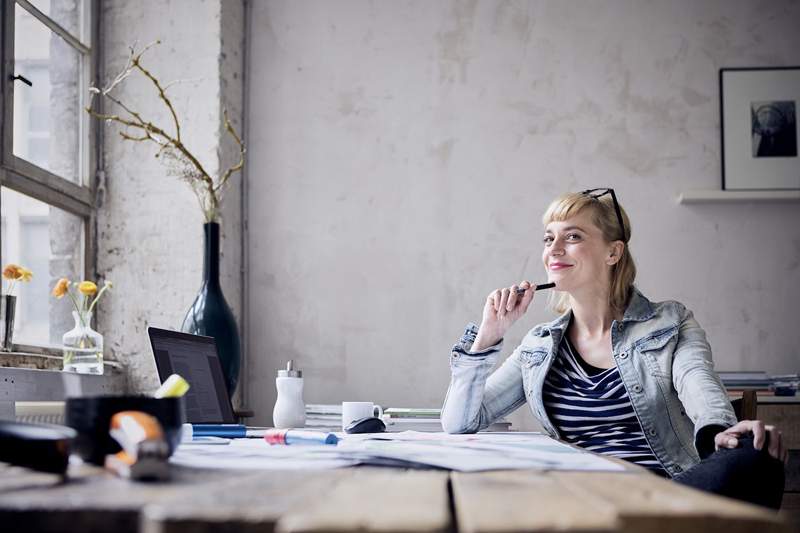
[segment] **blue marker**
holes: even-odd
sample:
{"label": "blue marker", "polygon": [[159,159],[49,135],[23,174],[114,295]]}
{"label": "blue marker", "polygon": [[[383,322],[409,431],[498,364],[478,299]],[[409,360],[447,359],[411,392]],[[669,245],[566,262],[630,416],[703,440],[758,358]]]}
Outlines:
{"label": "blue marker", "polygon": [[260,438],[264,436],[266,428],[249,428],[246,426],[238,424],[192,424],[192,437],[203,437],[208,436],[226,438]]}
{"label": "blue marker", "polygon": [[292,445],[307,444],[336,445],[339,439],[335,434],[318,431],[297,429],[268,429],[265,433],[264,438],[266,442],[272,445],[279,444]]}

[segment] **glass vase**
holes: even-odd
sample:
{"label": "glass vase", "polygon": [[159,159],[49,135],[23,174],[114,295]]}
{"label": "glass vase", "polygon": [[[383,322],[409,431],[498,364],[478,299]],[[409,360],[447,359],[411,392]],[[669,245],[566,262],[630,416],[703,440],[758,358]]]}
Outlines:
{"label": "glass vase", "polygon": [[0,350],[5,351],[11,351],[13,344],[13,339],[16,301],[16,297],[9,295],[2,295],[0,298]]}
{"label": "glass vase", "polygon": [[72,315],[75,322],[74,328],[64,334],[62,339],[63,351],[63,370],[85,374],[103,374],[103,336],[91,328],[92,313],[87,311],[78,312],[73,310]]}

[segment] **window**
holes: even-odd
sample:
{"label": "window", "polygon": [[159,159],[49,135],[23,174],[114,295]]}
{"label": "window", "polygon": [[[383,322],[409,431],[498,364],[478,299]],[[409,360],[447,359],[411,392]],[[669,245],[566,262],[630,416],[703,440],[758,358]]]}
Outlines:
{"label": "window", "polygon": [[83,109],[88,103],[88,87],[95,74],[92,43],[96,41],[96,0],[0,0],[2,4],[2,114],[0,172],[0,263],[20,263],[35,272],[32,282],[18,284],[14,292],[18,295],[14,339],[19,348],[29,350],[37,347],[58,346],[63,333],[72,327],[71,308],[63,301],[55,300],[49,294],[58,278],[85,279],[93,272],[92,222],[94,215],[94,126]]}

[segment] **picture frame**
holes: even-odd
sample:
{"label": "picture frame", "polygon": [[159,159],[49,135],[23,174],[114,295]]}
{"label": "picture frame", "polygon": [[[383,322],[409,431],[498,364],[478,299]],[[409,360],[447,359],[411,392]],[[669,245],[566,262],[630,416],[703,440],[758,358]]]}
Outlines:
{"label": "picture frame", "polygon": [[760,190],[765,191],[800,190],[800,136],[797,113],[800,109],[800,66],[760,67],[723,68],[719,70],[722,183],[722,190]]}

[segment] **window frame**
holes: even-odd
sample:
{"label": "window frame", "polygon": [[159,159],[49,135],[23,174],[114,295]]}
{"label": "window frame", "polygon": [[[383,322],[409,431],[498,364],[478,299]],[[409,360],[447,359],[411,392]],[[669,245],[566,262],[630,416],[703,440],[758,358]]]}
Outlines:
{"label": "window frame", "polygon": [[[83,55],[83,64],[87,67],[82,69],[79,93],[81,97],[80,110],[88,103],[88,87],[97,84],[100,63],[99,50],[100,29],[99,0],[84,0],[86,5],[91,46],[87,45],[40,11],[27,0],[0,0],[0,42],[2,46],[2,56],[0,60],[0,92],[0,185],[80,217],[83,222],[83,251],[84,279],[91,279],[96,269],[96,221],[98,178],[101,174],[102,127],[85,113],[79,114],[80,122],[78,126],[82,140],[88,145],[81,155],[79,183],[74,183],[15,155],[13,151],[13,121],[14,107],[15,73],[15,6],[18,5],[44,24],[49,30],[63,38],[74,50]],[[62,355],[52,346],[39,346],[21,345],[14,343],[12,352]],[[96,100],[92,105],[102,112],[102,102]],[[0,262],[6,261],[0,256]]]}

